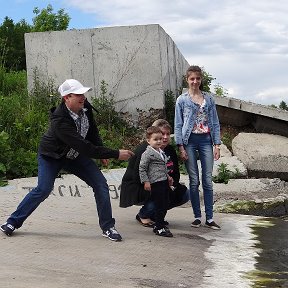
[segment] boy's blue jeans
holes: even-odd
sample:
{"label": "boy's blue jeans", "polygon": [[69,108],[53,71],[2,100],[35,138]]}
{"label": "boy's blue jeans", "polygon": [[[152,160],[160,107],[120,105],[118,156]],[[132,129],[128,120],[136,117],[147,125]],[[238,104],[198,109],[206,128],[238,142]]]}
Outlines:
{"label": "boy's blue jeans", "polygon": [[195,218],[201,218],[200,198],[199,193],[199,187],[200,183],[198,166],[197,164],[198,154],[201,165],[202,175],[202,184],[204,200],[205,208],[206,220],[213,219],[213,191],[212,176],[214,159],[213,152],[213,147],[211,138],[210,133],[204,134],[193,134],[192,132],[189,138],[188,143],[185,147],[185,149],[188,155],[188,159],[185,164],[189,177],[190,197],[193,210]]}
{"label": "boy's blue jeans", "polygon": [[16,228],[20,228],[29,215],[47,198],[53,189],[55,179],[60,171],[62,169],[77,176],[91,186],[93,190],[96,203],[99,220],[99,224],[102,230],[106,230],[114,226],[115,220],[112,216],[112,211],[108,185],[106,180],[102,173],[92,159],[79,155],[76,159],[72,160],[65,158],[59,159],[55,159],[41,155],[38,155],[38,185],[27,194],[21,202],[14,213],[7,219],[7,223],[11,224]]}

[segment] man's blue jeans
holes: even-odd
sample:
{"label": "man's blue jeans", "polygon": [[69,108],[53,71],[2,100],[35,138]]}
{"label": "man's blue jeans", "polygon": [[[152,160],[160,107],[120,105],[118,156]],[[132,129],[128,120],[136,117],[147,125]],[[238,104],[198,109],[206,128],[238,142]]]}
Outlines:
{"label": "man's blue jeans", "polygon": [[29,215],[48,197],[53,189],[55,179],[60,171],[62,169],[77,176],[91,186],[93,190],[96,203],[99,220],[99,224],[102,230],[106,230],[114,226],[115,220],[112,216],[112,211],[108,185],[106,180],[102,173],[92,159],[79,155],[76,159],[72,160],[65,158],[59,159],[55,159],[41,155],[38,155],[38,185],[27,194],[19,205],[14,213],[8,218],[7,223],[11,224],[16,228],[20,228]]}
{"label": "man's blue jeans", "polygon": [[199,176],[199,172],[197,163],[198,155],[201,164],[202,176],[202,184],[206,216],[206,220],[213,219],[213,191],[212,176],[214,159],[213,152],[213,147],[211,138],[210,133],[204,134],[197,134],[191,133],[189,138],[188,143],[185,147],[185,149],[188,155],[188,159],[185,164],[189,177],[190,197],[193,210],[195,218],[201,218],[200,198],[199,193],[199,187],[200,183]]}

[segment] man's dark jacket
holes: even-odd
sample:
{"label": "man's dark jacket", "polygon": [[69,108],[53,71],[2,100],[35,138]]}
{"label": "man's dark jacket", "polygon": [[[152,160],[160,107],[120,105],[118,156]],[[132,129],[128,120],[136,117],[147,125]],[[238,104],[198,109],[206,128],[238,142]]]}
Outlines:
{"label": "man's dark jacket", "polygon": [[59,159],[66,156],[69,150],[72,148],[80,154],[91,158],[98,159],[119,158],[119,151],[104,147],[94,120],[91,105],[88,101],[85,101],[84,107],[87,108],[86,114],[89,121],[89,128],[85,140],[77,131],[77,127],[68,110],[64,102],[62,102],[56,109],[55,107],[51,109],[50,118],[50,125],[48,131],[43,136],[40,142],[39,151],[40,154],[56,159]]}

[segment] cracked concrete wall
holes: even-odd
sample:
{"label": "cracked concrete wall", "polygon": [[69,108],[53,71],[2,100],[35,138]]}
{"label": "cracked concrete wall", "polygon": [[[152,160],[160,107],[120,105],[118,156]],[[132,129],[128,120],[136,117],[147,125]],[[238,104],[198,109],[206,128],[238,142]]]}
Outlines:
{"label": "cracked concrete wall", "polygon": [[95,97],[100,94],[101,81],[105,81],[108,85],[108,94],[113,95],[117,110],[130,115],[137,123],[139,111],[160,110],[164,108],[164,91],[171,90],[177,95],[182,83],[182,77],[189,65],[171,38],[162,27],[156,24],[150,25],[128,26],[97,28],[93,29],[29,33],[25,35],[27,71],[29,89],[33,88],[33,71],[37,70],[41,79],[45,82],[53,78],[56,87],[66,79],[73,78],[77,79],[85,85],[93,87],[93,91],[88,93],[88,98]]}

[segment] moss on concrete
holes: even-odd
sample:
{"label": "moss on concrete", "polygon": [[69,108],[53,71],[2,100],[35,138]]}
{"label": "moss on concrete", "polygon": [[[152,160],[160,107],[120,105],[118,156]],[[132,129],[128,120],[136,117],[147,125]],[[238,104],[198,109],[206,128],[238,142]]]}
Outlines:
{"label": "moss on concrete", "polygon": [[282,216],[287,215],[287,209],[284,207],[288,207],[288,201],[286,198],[283,202],[283,199],[280,200],[274,199],[270,201],[266,201],[258,202],[252,200],[246,201],[236,201],[219,206],[215,206],[215,212],[226,213],[246,214],[250,215],[263,216]]}
{"label": "moss on concrete", "polygon": [[287,284],[287,282],[288,272],[282,271],[277,272],[263,271],[253,270],[245,275],[245,277],[252,281],[252,288],[261,288],[265,287],[268,288],[282,287],[286,287],[288,286],[283,286]]}

